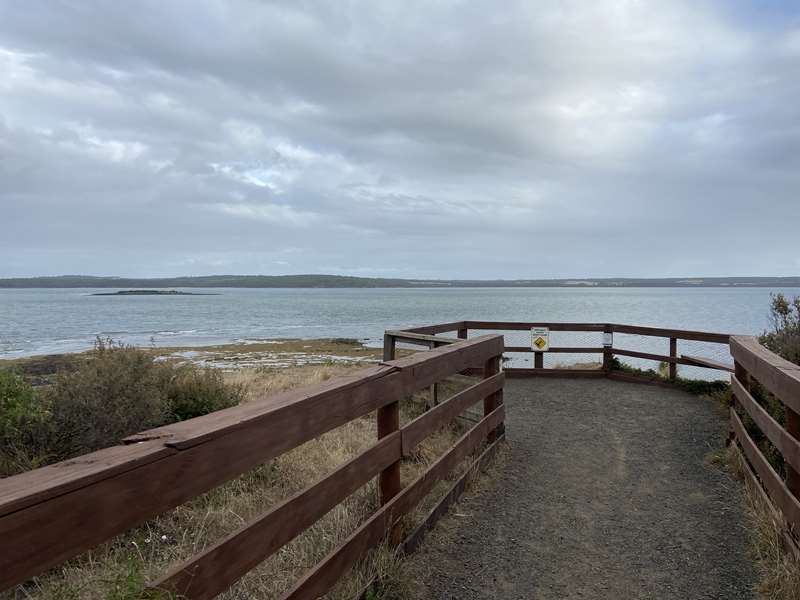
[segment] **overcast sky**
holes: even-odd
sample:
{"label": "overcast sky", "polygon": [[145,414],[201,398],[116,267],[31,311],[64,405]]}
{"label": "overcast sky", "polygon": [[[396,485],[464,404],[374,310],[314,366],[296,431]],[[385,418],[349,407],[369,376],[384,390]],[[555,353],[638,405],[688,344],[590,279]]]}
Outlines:
{"label": "overcast sky", "polygon": [[314,2],[216,1],[100,2],[0,1],[0,276],[71,274],[153,276],[225,273],[248,274],[327,273],[390,277],[509,278],[604,276],[800,275],[800,10],[798,2],[557,0],[550,2]]}

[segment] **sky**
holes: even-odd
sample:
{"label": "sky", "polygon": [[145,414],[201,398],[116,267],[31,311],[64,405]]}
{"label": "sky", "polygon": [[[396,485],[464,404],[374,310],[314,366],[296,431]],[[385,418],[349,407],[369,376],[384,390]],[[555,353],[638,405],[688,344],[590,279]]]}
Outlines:
{"label": "sky", "polygon": [[318,273],[416,278],[678,277],[800,275],[800,2],[698,1],[570,0],[505,2],[401,1],[274,2],[239,0],[106,2],[2,0],[0,4],[0,277],[70,274],[137,276]]}

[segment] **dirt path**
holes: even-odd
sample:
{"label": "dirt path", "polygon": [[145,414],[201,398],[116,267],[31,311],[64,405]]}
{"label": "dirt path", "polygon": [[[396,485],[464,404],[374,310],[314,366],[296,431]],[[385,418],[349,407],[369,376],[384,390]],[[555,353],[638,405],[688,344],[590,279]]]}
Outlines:
{"label": "dirt path", "polygon": [[753,567],[748,555],[738,483],[719,469],[704,463],[707,454],[723,445],[722,418],[713,403],[670,389],[604,380],[509,380],[506,385],[508,452],[498,472],[480,493],[470,494],[449,517],[442,521],[412,561],[419,598],[450,599],[681,599],[752,599]]}

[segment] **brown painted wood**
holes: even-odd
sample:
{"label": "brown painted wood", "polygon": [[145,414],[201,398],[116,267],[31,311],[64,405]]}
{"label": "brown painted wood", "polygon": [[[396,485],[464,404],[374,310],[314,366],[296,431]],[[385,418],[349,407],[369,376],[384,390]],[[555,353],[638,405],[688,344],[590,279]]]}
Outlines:
{"label": "brown painted wood", "polygon": [[[786,432],[796,444],[800,444],[800,415],[789,408],[785,406],[786,428]],[[787,486],[796,498],[800,498],[800,461],[792,461],[787,466]]]}
{"label": "brown painted wood", "polygon": [[418,333],[423,334],[434,334],[450,332],[465,328],[465,322],[461,321],[460,322],[456,322],[440,324],[436,324],[412,328],[405,329],[404,332]]}
{"label": "brown painted wood", "polygon": [[[555,353],[581,353],[602,354],[606,350],[602,347],[550,347],[548,352]],[[505,352],[528,353],[538,352],[531,347],[525,346],[507,346],[504,348]]]}
{"label": "brown painted wood", "polygon": [[467,339],[468,337],[468,329],[463,327],[457,330],[457,337],[460,339]]}
{"label": "brown painted wood", "polygon": [[22,475],[25,482],[40,482],[27,494],[15,476],[0,481],[0,495],[6,502],[0,506],[0,529],[0,589],[7,588],[98,544],[158,514],[172,508],[304,442],[425,387],[442,378],[502,352],[502,336],[486,336],[363,370],[321,385],[282,394],[167,427],[151,430],[130,438],[131,450],[118,450],[108,465],[87,475],[87,465],[98,453],[49,467],[46,473],[62,472],[50,488],[42,482],[40,473]]}
{"label": "brown painted wood", "polygon": [[504,407],[500,406],[497,410],[487,416],[463,436],[459,440],[446,454],[441,457],[390,502],[382,507],[350,536],[343,544],[327,555],[325,559],[313,568],[290,590],[282,596],[282,600],[307,600],[320,597],[330,590],[337,580],[372,548],[379,544],[395,521],[410,511],[433,487],[481,444],[487,434],[504,421]]}
{"label": "brown painted wood", "polygon": [[800,471],[800,442],[792,436],[757,402],[736,377],[731,377],[732,389],[737,401],[759,428],[782,454],[788,467],[792,467],[795,472]]}
{"label": "brown painted wood", "polygon": [[681,358],[697,366],[702,367],[726,371],[734,374],[734,369],[733,365],[728,364],[701,357],[690,356],[683,354]]}
{"label": "brown painted wood", "polygon": [[774,520],[780,527],[784,549],[793,554],[796,559],[800,561],[800,547],[797,540],[787,531],[785,519],[764,489],[750,464],[747,460],[738,446],[734,446],[735,452],[741,461],[746,482],[751,488],[758,495],[768,508]]}
{"label": "brown painted wood", "polygon": [[401,454],[401,437],[399,432],[395,432],[338,468],[334,472],[263,514],[223,540],[175,567],[148,587],[163,590],[191,600],[204,600],[212,598],[227,589],[241,577],[309,527],[347,497],[368,482],[384,468],[398,460]]}
{"label": "brown painted wood", "polygon": [[426,535],[447,512],[451,506],[459,500],[472,478],[488,464],[497,452],[505,438],[501,433],[493,444],[489,445],[448,490],[447,494],[431,509],[424,519],[406,539],[403,543],[403,554],[410,554],[416,551],[424,540]]}
{"label": "brown painted wood", "polygon": [[[603,354],[602,365],[602,369],[606,372],[610,372],[612,367],[612,361],[613,355],[611,351],[611,346],[604,346],[602,350]],[[604,328],[604,334],[611,334],[613,337],[613,329],[608,323]],[[605,338],[604,343],[605,345]]]}
{"label": "brown painted wood", "polygon": [[411,454],[418,444],[435,431],[453,421],[458,415],[478,402],[492,395],[503,387],[505,377],[503,373],[497,373],[458,393],[439,405],[423,414],[401,428],[403,455],[407,456]]}
{"label": "brown painted wood", "polygon": [[[399,493],[402,487],[401,482],[400,461],[401,455],[399,455],[394,462],[387,466],[381,471],[379,479],[379,485],[380,501],[382,505],[387,503],[395,496]],[[378,409],[377,415],[377,430],[378,439],[382,439],[398,432],[400,423],[399,402],[394,402]]]}
{"label": "brown painted wood", "polygon": [[445,345],[457,343],[463,340],[456,338],[443,337],[432,335],[390,330],[385,332],[385,336],[389,336],[395,338],[395,340],[408,343],[423,345],[430,347],[431,343],[438,345]]}
{"label": "brown painted wood", "polygon": [[747,336],[735,336],[731,338],[730,349],[735,361],[755,379],[784,403],[787,407],[795,412],[800,412],[800,367],[780,357],[761,345],[756,338]]}
{"label": "brown painted wood", "polygon": [[[671,336],[670,341],[670,358],[677,358],[677,338]],[[669,367],[669,380],[675,381],[677,377],[677,362],[670,362]]]}
{"label": "brown painted wood", "polygon": [[728,344],[731,337],[731,334],[688,330],[660,328],[645,326],[618,324],[609,324],[615,333],[623,333],[657,337],[675,338],[679,339],[712,342],[724,344]]}
{"label": "brown painted wood", "polygon": [[465,324],[468,329],[493,330],[499,331],[506,330],[529,330],[535,327],[546,327],[553,331],[603,331],[607,324],[581,323],[564,323],[542,322],[509,322],[477,321],[466,321]]}
{"label": "brown painted wood", "polygon": [[682,364],[694,366],[699,366],[690,360],[684,358],[667,356],[619,348],[612,348],[611,353],[615,355],[635,357],[650,360],[669,363],[670,364]]}
{"label": "brown painted wood", "polygon": [[396,355],[396,338],[386,332],[384,335],[383,350],[383,361],[388,362],[394,359]]}
{"label": "brown painted wood", "polygon": [[534,368],[539,369],[544,369],[544,352],[534,352]]}
{"label": "brown painted wood", "polygon": [[504,368],[504,372],[507,378],[545,377],[568,378],[601,378],[607,376],[606,372],[600,369],[580,369],[558,368]]}
{"label": "brown painted wood", "polygon": [[164,447],[160,441],[155,440],[137,444],[112,447],[62,462],[30,471],[11,477],[0,479],[0,516],[6,515],[30,506],[134,469],[148,463],[156,461],[175,453],[174,449]]}
{"label": "brown painted wood", "polygon": [[780,510],[790,524],[796,527],[800,526],[800,500],[793,496],[781,478],[774,470],[747,433],[737,413],[731,407],[730,416],[736,439],[739,443],[747,459],[754,469],[775,504]]}
{"label": "brown painted wood", "polygon": [[[489,379],[501,372],[501,355],[489,358],[484,365],[483,379]],[[495,410],[500,404],[497,394],[493,393],[486,396],[483,402],[484,412],[484,416],[487,416]],[[487,440],[490,444],[495,441],[497,433],[493,430],[487,435]]]}

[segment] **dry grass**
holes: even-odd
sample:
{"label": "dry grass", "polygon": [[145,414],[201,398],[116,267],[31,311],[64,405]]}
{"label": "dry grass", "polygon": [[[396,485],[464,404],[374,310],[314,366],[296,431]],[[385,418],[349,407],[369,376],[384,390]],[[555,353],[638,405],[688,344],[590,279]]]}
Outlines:
{"label": "dry grass", "polygon": [[732,467],[737,476],[744,481],[746,517],[751,543],[751,551],[756,561],[759,577],[757,590],[761,598],[772,600],[800,600],[800,561],[796,555],[786,549],[783,534],[784,530],[772,507],[768,504],[759,490],[753,488],[745,473],[747,466],[743,464],[741,455],[732,447],[727,450],[727,461]]}
{"label": "dry grass", "polygon": [[[129,600],[139,597],[142,585],[165,571],[169,565],[189,557],[224,537],[267,509],[329,473],[341,464],[374,443],[376,436],[375,414],[354,421],[305,444],[63,565],[0,597],[4,598],[48,600],[83,599]],[[377,507],[377,491],[374,481],[339,505],[307,531],[249,573],[220,598],[226,599],[275,598],[358,527]],[[323,365],[268,371],[247,370],[226,374],[226,379],[243,387],[248,401],[304,385],[318,383],[358,368],[348,365]],[[337,599],[350,598],[377,575],[382,578],[381,590],[373,598],[402,598],[405,594],[401,563],[392,551],[383,547],[344,579],[328,597]],[[459,427],[442,429],[427,440],[413,458],[403,462],[402,474],[405,484],[416,476],[458,439]],[[402,405],[402,420],[407,421],[417,415],[427,394],[420,394],[418,398]],[[458,380],[440,387],[442,398],[467,385],[467,380]],[[442,482],[435,493],[440,493],[448,485]],[[418,513],[433,501],[429,499]]]}

